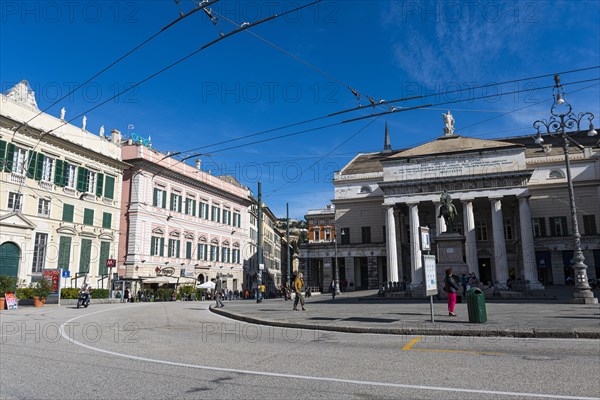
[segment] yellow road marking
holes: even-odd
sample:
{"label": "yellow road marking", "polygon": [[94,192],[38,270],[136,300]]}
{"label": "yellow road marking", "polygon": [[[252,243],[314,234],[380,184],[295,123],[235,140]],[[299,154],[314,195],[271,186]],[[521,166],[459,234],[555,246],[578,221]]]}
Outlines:
{"label": "yellow road marking", "polygon": [[504,355],[504,353],[490,352],[484,352],[464,350],[440,349],[418,349],[420,348],[413,349],[412,347],[422,339],[422,336],[418,336],[412,340],[408,343],[401,349],[404,351],[414,351],[429,352],[452,353],[466,353],[482,355]]}
{"label": "yellow road marking", "polygon": [[408,344],[404,346],[402,350],[407,350],[405,351],[411,350],[412,346],[418,342],[422,339],[422,336],[417,336],[415,339],[411,340]]}

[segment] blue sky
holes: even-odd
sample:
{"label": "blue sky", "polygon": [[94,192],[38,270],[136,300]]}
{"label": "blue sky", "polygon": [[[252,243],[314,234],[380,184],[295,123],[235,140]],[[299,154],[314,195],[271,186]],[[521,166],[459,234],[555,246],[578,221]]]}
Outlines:
{"label": "blue sky", "polygon": [[[347,86],[361,94],[361,104],[369,104],[367,97],[386,100],[453,90],[600,65],[600,1],[440,2],[364,0],[326,1],[251,29],[258,37],[242,32],[223,40],[122,96],[92,111],[85,112],[131,84],[137,82],[233,29],[227,18],[239,24],[281,13],[307,2],[221,0],[211,7],[219,20],[215,26],[201,11],[180,22],[47,112],[58,116],[61,106],[67,108],[67,119],[86,112],[88,130],[98,132],[100,125],[127,133],[131,123],[136,134],[150,138],[159,151],[184,151],[209,145],[358,106],[358,101]],[[532,121],[549,116],[551,89],[478,100],[468,98],[552,85],[552,77],[542,79],[451,94],[398,104],[405,107],[463,99],[469,101],[388,115],[233,149],[228,147],[326,125],[372,112],[364,110],[227,144],[199,149],[204,167],[216,174],[230,174],[255,191],[261,179],[265,201],[278,216],[285,217],[285,203],[290,203],[290,217],[302,217],[308,209],[324,207],[333,198],[332,172],[340,169],[357,153],[381,150],[386,120],[389,125],[393,149],[405,148],[433,140],[443,132],[442,113],[450,109],[455,117],[457,133],[483,139],[533,134]],[[178,17],[195,6],[192,0],[166,1],[3,1],[0,5],[0,73],[3,92],[22,79],[27,79],[36,92],[39,106],[43,109]],[[600,88],[597,81],[565,87],[575,111],[590,111],[600,116]],[[600,69],[561,76],[564,83],[600,77]]]}

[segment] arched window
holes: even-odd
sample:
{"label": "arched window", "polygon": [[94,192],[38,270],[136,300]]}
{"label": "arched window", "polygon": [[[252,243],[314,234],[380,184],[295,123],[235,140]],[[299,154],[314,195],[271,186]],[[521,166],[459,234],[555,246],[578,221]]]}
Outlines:
{"label": "arched window", "polygon": [[360,193],[371,193],[371,190],[369,186],[362,186],[360,190]]}
{"label": "arched window", "polygon": [[565,177],[564,173],[560,170],[551,170],[549,174],[549,179],[560,179],[565,178]]}

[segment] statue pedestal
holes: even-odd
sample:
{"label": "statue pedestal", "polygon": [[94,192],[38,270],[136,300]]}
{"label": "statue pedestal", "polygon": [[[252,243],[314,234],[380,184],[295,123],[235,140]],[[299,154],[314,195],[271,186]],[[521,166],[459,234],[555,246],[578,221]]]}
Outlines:
{"label": "statue pedestal", "polygon": [[[444,232],[435,238],[437,246],[437,253],[438,261],[436,269],[438,282],[443,286],[445,278],[445,271],[447,268],[451,268],[455,276],[460,277],[464,274],[469,275],[469,269],[464,259],[464,248],[465,238],[463,235],[453,232]],[[460,285],[460,279],[456,282]],[[443,289],[441,294],[444,294]]]}

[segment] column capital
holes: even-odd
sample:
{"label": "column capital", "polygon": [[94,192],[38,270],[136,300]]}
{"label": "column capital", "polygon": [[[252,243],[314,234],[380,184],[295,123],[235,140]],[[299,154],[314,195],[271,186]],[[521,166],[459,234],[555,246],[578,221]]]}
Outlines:
{"label": "column capital", "polygon": [[462,198],[459,200],[463,203],[467,203],[472,202],[476,199],[472,198]]}
{"label": "column capital", "polygon": [[406,202],[406,204],[410,207],[418,206],[420,203],[420,201],[409,201],[411,202]]}
{"label": "column capital", "polygon": [[522,200],[522,199],[526,200],[530,198],[531,198],[531,194],[521,194],[516,196],[518,198],[516,199]]}
{"label": "column capital", "polygon": [[488,200],[491,202],[500,201],[505,197],[503,196],[495,196],[493,197],[488,197]]}

